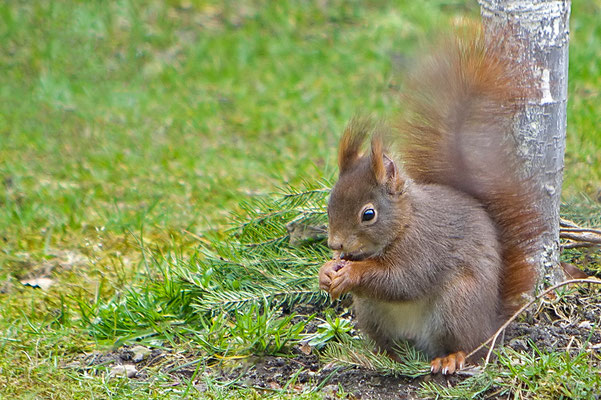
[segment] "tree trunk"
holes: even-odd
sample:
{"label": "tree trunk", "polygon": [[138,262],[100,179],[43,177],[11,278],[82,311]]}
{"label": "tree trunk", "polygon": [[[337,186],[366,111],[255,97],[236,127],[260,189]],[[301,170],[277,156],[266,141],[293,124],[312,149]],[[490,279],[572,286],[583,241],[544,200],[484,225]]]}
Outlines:
{"label": "tree trunk", "polygon": [[530,66],[535,85],[539,89],[536,98],[530,98],[524,111],[518,116],[514,132],[519,144],[519,156],[524,160],[528,175],[537,177],[543,197],[540,207],[548,226],[542,241],[541,259],[539,265],[539,283],[544,278],[553,284],[564,279],[559,263],[559,211],[565,152],[569,28],[570,0],[479,0],[482,18],[487,34],[511,25],[511,39],[520,50],[519,62]]}

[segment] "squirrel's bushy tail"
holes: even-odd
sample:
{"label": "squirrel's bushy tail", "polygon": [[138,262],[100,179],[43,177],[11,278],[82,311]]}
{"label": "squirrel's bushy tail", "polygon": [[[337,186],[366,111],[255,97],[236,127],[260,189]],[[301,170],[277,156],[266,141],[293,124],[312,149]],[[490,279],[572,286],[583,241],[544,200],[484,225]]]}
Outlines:
{"label": "squirrel's bushy tail", "polygon": [[538,238],[544,226],[536,207],[537,194],[530,180],[519,177],[520,166],[516,156],[517,146],[511,132],[513,117],[523,104],[531,90],[528,86],[528,75],[511,58],[512,49],[502,37],[494,41],[486,41],[480,28],[471,27],[460,33],[456,38],[449,40],[420,65],[410,80],[405,98],[406,116],[401,127],[405,171],[417,182],[443,184],[460,190],[479,200],[483,204],[497,226],[502,247],[503,271],[501,286],[504,311],[509,314],[519,306],[521,294],[532,290],[536,276],[533,261],[537,253]]}

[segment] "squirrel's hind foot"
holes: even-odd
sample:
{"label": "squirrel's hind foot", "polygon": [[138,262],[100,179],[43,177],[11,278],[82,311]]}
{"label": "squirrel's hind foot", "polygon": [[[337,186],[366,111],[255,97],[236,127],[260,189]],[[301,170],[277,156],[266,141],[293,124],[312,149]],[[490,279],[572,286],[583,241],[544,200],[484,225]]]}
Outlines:
{"label": "squirrel's hind foot", "polygon": [[438,357],[431,361],[431,373],[435,374],[441,371],[443,375],[447,375],[454,374],[458,370],[463,368],[465,364],[466,356],[465,352],[459,350],[458,352],[450,354],[442,358]]}

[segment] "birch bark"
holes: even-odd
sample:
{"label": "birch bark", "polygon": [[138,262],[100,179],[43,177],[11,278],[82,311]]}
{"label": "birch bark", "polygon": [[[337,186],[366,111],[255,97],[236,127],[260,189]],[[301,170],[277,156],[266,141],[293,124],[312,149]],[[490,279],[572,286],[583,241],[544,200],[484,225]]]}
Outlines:
{"label": "birch bark", "polygon": [[519,157],[525,162],[527,174],[536,176],[541,190],[544,194],[540,207],[544,215],[548,230],[542,238],[542,249],[539,267],[539,280],[547,279],[552,285],[564,279],[559,263],[559,211],[564,162],[566,126],[570,0],[479,0],[483,23],[488,34],[509,25],[513,26],[511,38],[520,49],[518,61],[530,66],[535,85],[538,89],[538,97],[529,99],[527,106],[517,119],[514,133],[519,144]]}

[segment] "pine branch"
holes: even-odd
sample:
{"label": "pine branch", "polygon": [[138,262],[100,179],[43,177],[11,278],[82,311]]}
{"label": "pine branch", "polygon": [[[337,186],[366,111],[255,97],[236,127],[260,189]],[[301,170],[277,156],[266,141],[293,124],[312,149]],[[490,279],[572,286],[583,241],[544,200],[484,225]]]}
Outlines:
{"label": "pine branch", "polygon": [[264,302],[272,307],[278,307],[285,304],[290,305],[302,303],[320,304],[324,304],[328,299],[327,295],[315,290],[294,290],[287,288],[287,290],[277,291],[273,291],[267,295],[265,292],[257,291],[252,292],[243,290],[231,291],[206,292],[202,299],[192,303],[192,307],[202,313],[217,314],[224,312],[233,312],[249,308],[253,305],[260,304]]}
{"label": "pine branch", "polygon": [[208,244],[203,242],[199,251],[202,256],[195,264],[179,266],[180,277],[194,297],[192,307],[199,313],[233,312],[243,310],[266,299],[271,304],[275,304],[322,303],[327,298],[317,287],[317,269],[331,254],[323,242],[327,220],[326,199],[329,189],[322,184],[313,184],[300,189],[288,188],[280,195],[253,198],[240,205],[242,212],[233,216],[230,229],[226,233],[226,237],[212,238]]}
{"label": "pine branch", "polygon": [[327,361],[342,365],[351,366],[357,366],[371,370],[377,371],[383,374],[398,376],[400,375],[414,378],[420,376],[430,374],[430,367],[425,358],[410,345],[404,342],[398,343],[395,351],[401,361],[399,362],[393,360],[387,355],[381,352],[373,352],[376,347],[373,342],[353,339],[347,339],[337,343],[332,343],[327,346],[323,354],[323,356]]}
{"label": "pine branch", "polygon": [[476,398],[487,391],[492,388],[494,382],[492,378],[485,374],[479,374],[468,378],[460,382],[454,386],[444,386],[435,382],[426,382],[422,383],[419,393],[420,397],[425,398],[448,399],[471,399]]}

